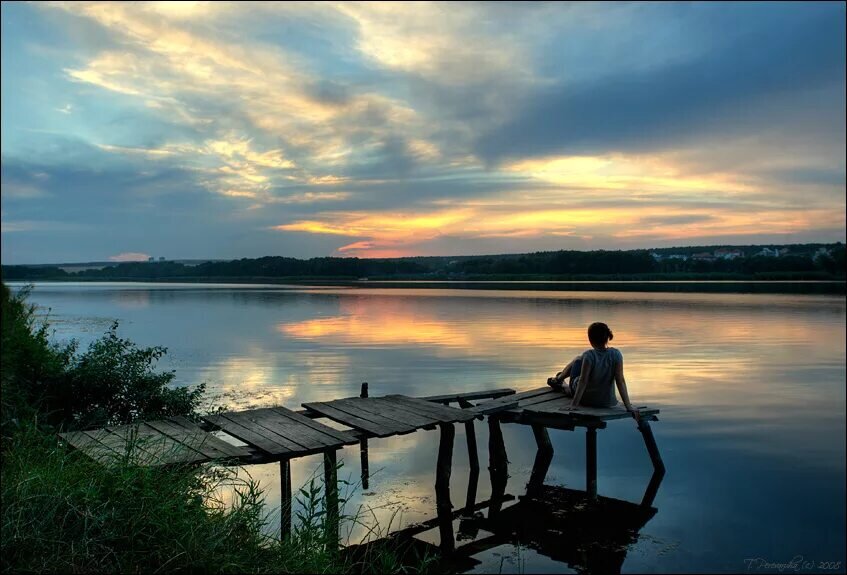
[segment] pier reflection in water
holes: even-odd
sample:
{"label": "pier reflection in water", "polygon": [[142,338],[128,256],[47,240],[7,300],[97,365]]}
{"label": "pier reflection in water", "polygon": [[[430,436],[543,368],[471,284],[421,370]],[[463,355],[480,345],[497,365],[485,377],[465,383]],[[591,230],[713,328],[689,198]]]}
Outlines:
{"label": "pier reflection in water", "polygon": [[[638,541],[639,532],[659,511],[652,505],[664,476],[664,469],[656,469],[649,481],[639,503],[599,495],[595,497],[588,491],[546,484],[545,480],[553,457],[553,450],[543,445],[539,447],[525,492],[516,498],[506,492],[509,477],[503,444],[489,446],[492,454],[489,469],[492,492],[490,500],[475,502],[478,474],[471,474],[465,506],[453,511],[448,483],[436,487],[436,518],[394,533],[388,538],[353,547],[347,551],[355,558],[366,557],[376,547],[388,545],[405,552],[407,561],[414,565],[425,557],[436,560],[438,572],[472,572],[483,564],[475,556],[504,545],[531,550],[579,573],[620,573],[630,547]],[[449,457],[449,448],[442,444],[438,460]],[[492,442],[499,442],[495,430]]]}
{"label": "pier reflection in water", "polygon": [[[402,394],[413,397],[509,386],[519,392],[538,386],[585,346],[585,325],[599,319],[615,329],[614,345],[623,351],[632,401],[661,409],[661,424],[655,428],[668,473],[654,502],[661,511],[648,523],[628,554],[623,570],[658,572],[738,572],[752,556],[786,562],[796,555],[835,561],[845,558],[845,301],[843,296],[730,293],[557,292],[508,290],[336,289],[188,285],[40,283],[30,297],[49,318],[57,340],[77,337],[83,349],[119,319],[121,336],[145,345],[164,345],[170,351],[158,367],[176,370],[176,385],[206,384],[212,400],[233,410],[280,405],[297,410],[303,403],[358,395],[360,382],[369,381],[371,395]],[[350,482],[347,512],[361,508],[382,528],[396,529],[431,519],[435,512],[433,465],[437,458],[439,432],[423,432],[369,441],[369,486],[359,484],[360,445],[351,445],[339,451],[340,478]],[[623,422],[602,431],[598,447],[599,494],[638,502],[651,471],[640,436]],[[478,571],[562,572],[570,569],[530,549],[506,544],[475,555]],[[556,452],[545,483],[583,488],[585,440],[580,433],[550,432]],[[521,425],[504,425],[502,431],[509,449],[509,491],[527,483],[537,451],[531,428]],[[279,534],[280,480],[278,463],[245,469],[266,492],[270,537]],[[472,471],[465,458],[466,427],[457,425],[451,483],[453,512],[460,511]],[[487,501],[491,496],[488,425],[476,422],[480,466],[477,499]],[[322,474],[323,456],[313,454],[291,464],[291,485],[294,490]],[[344,540],[359,544],[369,528],[355,526]],[[468,542],[455,524],[457,547]],[[419,534],[439,540],[436,524],[431,534]]]}

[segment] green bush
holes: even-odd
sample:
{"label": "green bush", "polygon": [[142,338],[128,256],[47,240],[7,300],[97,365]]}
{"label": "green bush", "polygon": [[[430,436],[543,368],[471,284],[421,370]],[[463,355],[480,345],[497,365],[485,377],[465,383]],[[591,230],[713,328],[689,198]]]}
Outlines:
{"label": "green bush", "polygon": [[[363,561],[349,559],[338,549],[337,528],[328,524],[323,490],[313,481],[299,493],[297,526],[283,542],[265,535],[264,498],[254,481],[238,476],[238,469],[208,465],[141,467],[119,460],[105,466],[60,443],[55,433],[62,429],[87,428],[174,415],[194,415],[204,389],[171,389],[173,372],[155,372],[155,363],[166,352],[162,347],[141,348],[117,335],[117,323],[83,353],[78,353],[76,343],[58,346],[49,342],[47,322],[37,322],[34,307],[26,302],[27,288],[15,296],[2,284],[2,368],[2,444],[0,448],[0,494],[2,498],[2,522],[0,526],[0,562],[3,572],[122,572],[311,573],[382,573],[417,572],[426,562],[404,566],[391,546],[381,548]],[[234,501],[225,502],[220,498],[224,491],[234,494]]]}
{"label": "green bush", "polygon": [[135,420],[194,414],[204,392],[204,385],[191,389],[169,387],[175,373],[155,371],[156,362],[167,352],[163,347],[140,348],[117,334],[118,322],[114,323],[103,337],[92,343],[84,353],[79,353],[75,340],[63,346],[49,342],[49,323],[36,321],[34,306],[27,304],[28,288],[13,296],[4,284],[2,296],[3,423],[18,418],[19,412],[35,408],[43,423],[66,429],[85,429],[113,424],[128,423]]}

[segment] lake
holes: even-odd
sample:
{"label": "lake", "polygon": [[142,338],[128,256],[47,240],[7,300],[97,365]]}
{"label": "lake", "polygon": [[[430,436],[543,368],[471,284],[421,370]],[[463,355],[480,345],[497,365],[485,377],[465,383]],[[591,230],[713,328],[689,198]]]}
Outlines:
{"label": "lake", "polygon": [[[586,326],[593,321],[606,321],[615,332],[613,345],[622,351],[632,402],[662,409],[653,429],[668,471],[652,505],[658,510],[622,551],[623,572],[768,572],[799,557],[798,572],[818,572],[830,561],[845,565],[845,299],[843,295],[570,291],[379,288],[173,284],[86,284],[37,283],[30,297],[49,317],[57,339],[76,338],[84,345],[101,335],[115,319],[120,321],[119,333],[143,346],[162,345],[170,350],[160,367],[176,370],[176,385],[206,384],[215,402],[234,408],[280,404],[297,409],[301,403],[357,395],[361,382],[368,381],[371,394],[426,395],[503,387],[524,390],[539,386],[587,346]],[[434,477],[438,432],[420,431],[413,434],[370,441],[370,487],[352,486],[347,511],[368,507],[381,526],[395,528],[435,517]],[[598,488],[600,495],[638,503],[653,472],[643,442],[632,421],[614,422],[598,433]],[[471,572],[573,572],[547,549],[505,540],[474,555]],[[584,432],[550,431],[555,451],[546,484],[585,489]],[[536,453],[531,428],[506,424],[503,429],[510,464],[507,494],[523,495]],[[469,476],[463,427],[458,425],[451,486],[454,505],[461,505]],[[279,506],[279,467],[272,463],[246,469],[265,488],[269,510]],[[487,499],[491,491],[487,475],[487,426],[476,423],[482,469],[477,500]],[[292,462],[295,487],[321,471],[321,458],[312,455]],[[357,445],[341,450],[341,476],[355,484],[360,470]],[[438,529],[419,536],[438,543]],[[349,534],[354,541],[364,532],[358,526]],[[561,545],[568,546],[571,533],[563,532]]]}

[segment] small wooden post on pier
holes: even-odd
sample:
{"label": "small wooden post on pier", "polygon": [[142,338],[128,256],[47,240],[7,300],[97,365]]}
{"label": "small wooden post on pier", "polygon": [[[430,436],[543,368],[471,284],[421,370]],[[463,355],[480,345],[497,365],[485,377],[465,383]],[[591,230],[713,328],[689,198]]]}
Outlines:
{"label": "small wooden post on pier", "polygon": [[593,501],[597,499],[597,431],[595,427],[586,427],[586,488],[589,499]]}
{"label": "small wooden post on pier", "polygon": [[453,423],[439,423],[440,433],[440,439],[437,462],[435,489],[439,505],[448,509],[452,509],[452,504],[449,491],[449,486],[452,469],[452,459],[455,434],[455,429]]}
{"label": "small wooden post on pier", "polygon": [[336,542],[339,540],[339,506],[337,480],[337,464],[336,451],[332,449],[324,452],[324,472],[326,516],[327,536],[333,536]]}
{"label": "small wooden post on pier", "polygon": [[662,460],[648,420],[646,419],[640,419],[638,422],[638,428],[641,433],[656,473],[665,474],[665,467]]}
{"label": "small wooden post on pier", "polygon": [[489,519],[497,514],[500,510],[508,479],[508,461],[503,437],[498,416],[492,415],[488,417],[489,433],[489,471],[492,488],[491,503],[489,510]]}
{"label": "small wooden post on pier", "polygon": [[527,488],[527,493],[533,493],[542,486],[553,457],[554,452],[547,428],[541,425],[531,425],[537,446],[537,451]]}
{"label": "small wooden post on pier", "polygon": [[[369,487],[369,466],[368,443],[367,437],[362,437],[360,441],[360,454],[361,476],[362,489],[366,491]],[[361,385],[360,398],[368,398],[368,383],[364,381]]]}
{"label": "small wooden post on pier", "polygon": [[[468,487],[465,508],[467,514],[471,516],[475,503],[480,469],[477,442],[475,433],[474,420],[465,422],[466,438],[467,442],[469,466],[469,472]],[[460,397],[459,404],[463,409],[469,408],[474,406],[470,402]]]}
{"label": "small wooden post on pier", "polygon": [[280,482],[281,486],[280,507],[280,528],[281,540],[283,540],[291,534],[292,522],[292,493],[291,480],[290,459],[286,458],[280,460]]}
{"label": "small wooden post on pier", "polygon": [[436,494],[436,509],[439,522],[439,528],[441,543],[441,551],[447,556],[455,550],[455,543],[452,525],[452,504],[450,496],[450,480],[452,469],[452,460],[455,432],[453,423],[439,423],[440,433],[440,438],[437,462],[435,490]]}

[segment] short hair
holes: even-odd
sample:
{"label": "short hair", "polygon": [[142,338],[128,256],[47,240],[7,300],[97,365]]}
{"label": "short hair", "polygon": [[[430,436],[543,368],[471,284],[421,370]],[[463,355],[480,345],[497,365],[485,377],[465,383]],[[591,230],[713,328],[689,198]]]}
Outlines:
{"label": "short hair", "polygon": [[606,323],[599,322],[594,322],[588,328],[588,338],[593,347],[604,347],[607,343],[609,341],[613,339],[613,333]]}

